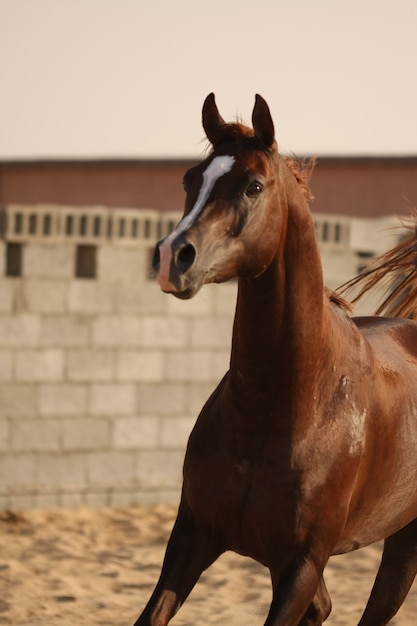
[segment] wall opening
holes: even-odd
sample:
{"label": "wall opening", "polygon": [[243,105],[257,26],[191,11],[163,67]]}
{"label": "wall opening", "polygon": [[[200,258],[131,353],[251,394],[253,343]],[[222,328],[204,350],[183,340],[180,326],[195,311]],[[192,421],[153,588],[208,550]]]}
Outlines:
{"label": "wall opening", "polygon": [[23,254],[23,244],[16,242],[7,242],[5,251],[6,253],[6,276],[14,277],[18,277],[22,276]]}
{"label": "wall opening", "polygon": [[75,273],[76,278],[89,278],[91,279],[96,278],[96,264],[97,248],[93,245],[85,245],[81,244],[76,246]]}

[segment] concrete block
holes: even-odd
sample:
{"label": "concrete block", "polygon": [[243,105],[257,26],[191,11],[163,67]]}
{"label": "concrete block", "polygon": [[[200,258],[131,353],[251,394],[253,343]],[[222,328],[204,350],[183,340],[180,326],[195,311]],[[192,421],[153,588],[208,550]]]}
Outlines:
{"label": "concrete block", "polygon": [[[381,254],[390,249],[398,242],[399,231],[398,227],[401,226],[401,222],[397,216],[383,216],[375,219],[365,219],[358,217],[349,219],[348,232],[348,240],[349,248],[354,251],[360,251],[371,252],[377,255]],[[407,214],[409,210],[407,207]]]}
{"label": "concrete block", "polygon": [[70,313],[89,314],[110,313],[115,310],[115,286],[111,283],[104,283],[92,280],[83,279],[85,280],[74,280],[70,282],[69,289],[69,309]]}
{"label": "concrete block", "polygon": [[224,348],[231,345],[232,333],[232,326],[233,322],[232,318],[223,317],[219,318],[214,317],[210,318],[198,318],[190,320],[191,347],[204,348]]}
{"label": "concrete block", "polygon": [[353,250],[347,253],[345,249],[343,252],[322,250],[321,255],[323,268],[324,280],[326,285],[332,284],[333,285],[339,286],[350,278],[356,275],[358,268],[358,258]]}
{"label": "concrete block", "polygon": [[74,271],[74,251],[73,246],[66,245],[61,242],[55,245],[30,243],[26,244],[23,259],[23,276],[30,278],[34,277],[39,278],[71,278]]}
{"label": "concrete block", "polygon": [[190,383],[187,387],[187,392],[185,412],[188,415],[194,415],[196,419],[204,405],[216,388],[216,384],[211,383]]}
{"label": "concrete block", "polygon": [[10,496],[8,495],[0,495],[0,511],[10,510],[12,508],[10,502]]}
{"label": "concrete block", "polygon": [[26,279],[22,286],[22,297],[25,303],[25,310],[31,313],[62,313],[67,310],[68,290],[69,282],[49,279]]}
{"label": "concrete block", "polygon": [[[160,491],[156,489],[146,490],[148,489],[136,489],[135,492],[135,501],[131,504],[142,506],[149,506],[154,505],[160,503]],[[116,494],[113,495],[116,497]]]}
{"label": "concrete block", "polygon": [[151,316],[153,317],[145,316],[143,319],[143,347],[156,347],[165,348],[186,347],[188,340],[188,333],[189,323],[187,319],[171,316]]}
{"label": "concrete block", "polygon": [[14,309],[14,304],[16,300],[16,292],[18,292],[20,287],[20,281],[16,281],[15,279],[9,279],[3,278],[4,274],[5,273],[1,273],[2,279],[0,282],[0,313],[12,313]]}
{"label": "concrete block", "polygon": [[229,282],[217,285],[213,285],[214,311],[214,314],[222,316],[227,316],[233,318],[235,312],[237,292],[237,281],[229,281]]}
{"label": "concrete block", "polygon": [[177,505],[180,501],[181,495],[181,485],[169,488],[163,490],[159,490],[159,496],[158,503],[165,504]]}
{"label": "concrete block", "polygon": [[5,418],[0,416],[0,451],[5,451],[9,449],[10,445],[10,426],[9,421]]}
{"label": "concrete block", "polygon": [[14,359],[14,352],[7,350],[0,350],[0,381],[10,381],[12,378]]}
{"label": "concrete block", "polygon": [[133,504],[140,506],[152,506],[160,504],[167,505],[165,504],[178,506],[181,496],[181,484],[180,486],[161,488],[149,488],[138,489],[136,496],[137,501]]}
{"label": "concrete block", "polygon": [[37,482],[35,474],[35,454],[22,452],[22,453],[15,452],[0,455],[0,490],[6,488],[12,493],[16,490],[21,493],[23,490],[30,491],[34,491],[37,486]]}
{"label": "concrete block", "polygon": [[90,408],[89,412],[93,415],[114,416],[134,415],[136,410],[136,391],[134,385],[128,384],[107,384],[103,385],[95,384],[91,386],[90,403]]}
{"label": "concrete block", "polygon": [[159,383],[139,384],[137,388],[138,394],[138,411],[143,415],[168,415],[183,414],[186,412],[187,400],[187,393],[186,384],[180,382],[170,383],[163,382]]}
{"label": "concrete block", "polygon": [[111,425],[109,419],[97,418],[78,417],[76,418],[62,420],[62,446],[64,450],[87,450],[108,449],[111,445],[112,436],[111,429]]}
{"label": "concrete block", "polygon": [[66,508],[75,508],[83,506],[85,502],[84,494],[79,492],[71,493],[72,492],[67,493],[63,492],[65,493],[60,494],[59,501],[59,506]]}
{"label": "concrete block", "polygon": [[183,459],[184,455],[182,451],[160,450],[147,450],[139,452],[136,465],[137,478],[139,482],[140,487],[155,488],[178,487],[182,482],[182,473]]}
{"label": "concrete block", "polygon": [[114,378],[115,364],[115,352],[112,350],[99,349],[101,350],[87,350],[82,349],[78,350],[68,350],[66,354],[66,361],[67,375],[69,380],[78,382],[83,381],[110,381]]}
{"label": "concrete block", "polygon": [[114,420],[114,447],[121,449],[132,449],[155,448],[159,444],[160,426],[160,420],[156,417],[125,417]]}
{"label": "concrete block", "polygon": [[109,489],[105,489],[101,491],[89,490],[84,495],[84,502],[86,506],[95,508],[106,507],[111,505],[111,498]]}
{"label": "concrete block", "polygon": [[33,505],[34,508],[43,509],[55,508],[61,505],[60,499],[60,495],[58,491],[54,493],[46,493],[34,494],[33,499],[34,504]]}
{"label": "concrete block", "polygon": [[88,388],[86,385],[74,384],[62,384],[50,385],[47,384],[39,386],[39,414],[42,416],[61,416],[82,415],[87,411],[88,397]]}
{"label": "concrete block", "polygon": [[124,507],[129,506],[136,505],[141,503],[140,494],[136,488],[132,490],[122,490],[112,491],[110,494],[110,506],[115,507]]}
{"label": "concrete block", "polygon": [[181,350],[174,350],[166,354],[166,378],[170,381],[185,381],[202,382],[212,380],[212,356],[210,350],[197,350],[193,351]]}
{"label": "concrete block", "polygon": [[40,490],[49,490],[84,489],[87,485],[87,481],[86,458],[84,454],[78,453],[56,454],[46,453],[41,455],[37,458],[36,469],[36,483]]}
{"label": "concrete block", "polygon": [[196,420],[192,417],[165,417],[161,419],[161,434],[160,439],[162,448],[174,448],[183,450],[185,453],[185,448],[190,434]]}
{"label": "concrete block", "polygon": [[137,315],[103,315],[96,318],[92,325],[92,342],[93,346],[102,347],[131,347],[140,345],[142,338],[142,321]]}
{"label": "concrete block", "polygon": [[162,350],[147,350],[135,351],[121,350],[117,352],[116,379],[122,381],[154,382],[163,381],[164,373],[164,354]]}
{"label": "concrete block", "polygon": [[25,510],[32,509],[37,505],[35,504],[36,500],[34,493],[23,494],[19,494],[11,493],[9,499],[9,503],[8,508],[12,510]]}
{"label": "concrete block", "polygon": [[8,416],[12,417],[31,416],[36,415],[38,410],[38,388],[34,385],[15,384],[11,385],[4,384],[0,386],[0,416]]}
{"label": "concrete block", "polygon": [[159,488],[141,489],[137,491],[138,504],[142,506],[160,504],[169,504],[178,505],[181,494],[181,489],[180,485],[175,487],[161,489]]}
{"label": "concrete block", "polygon": [[213,287],[217,287],[217,285],[206,285],[196,296],[189,300],[181,300],[167,294],[164,294],[168,301],[168,316],[194,316],[198,317],[203,316],[209,316],[213,313],[214,307],[214,296]]}
{"label": "concrete block", "polygon": [[229,369],[230,363],[230,350],[218,350],[213,353],[212,357],[213,363],[212,369],[213,377],[213,383],[220,382],[220,381]]}
{"label": "concrete block", "polygon": [[117,451],[103,452],[90,453],[88,457],[88,482],[91,487],[103,486],[110,487],[131,486],[135,481],[135,469],[136,453],[125,451],[121,452]]}
{"label": "concrete block", "polygon": [[26,277],[72,278],[74,270],[74,250],[73,246],[63,244],[61,241],[58,245],[29,243],[25,247],[23,274]]}
{"label": "concrete block", "polygon": [[54,381],[59,381],[63,379],[64,363],[64,353],[60,350],[49,349],[45,350],[21,350],[16,355],[15,376],[17,381],[33,382]]}
{"label": "concrete block", "polygon": [[155,314],[162,314],[167,311],[169,298],[163,293],[155,282],[139,283],[135,283],[128,285],[124,283],[115,284],[116,296],[116,310],[122,313]]}
{"label": "concrete block", "polygon": [[40,345],[43,347],[85,347],[89,344],[91,331],[91,316],[73,315],[41,315],[40,338]]}
{"label": "concrete block", "polygon": [[0,316],[0,345],[2,348],[13,347],[21,347],[28,348],[38,346],[40,337],[40,319],[38,315],[20,314],[12,316]]}
{"label": "concrete block", "polygon": [[148,254],[146,249],[136,247],[126,247],[111,245],[103,245],[98,248],[98,277],[100,281],[124,283],[130,285],[133,283],[143,282],[147,277]]}
{"label": "concrete block", "polygon": [[61,425],[59,421],[51,419],[20,419],[11,421],[11,449],[17,451],[57,451],[60,449],[61,433]]}

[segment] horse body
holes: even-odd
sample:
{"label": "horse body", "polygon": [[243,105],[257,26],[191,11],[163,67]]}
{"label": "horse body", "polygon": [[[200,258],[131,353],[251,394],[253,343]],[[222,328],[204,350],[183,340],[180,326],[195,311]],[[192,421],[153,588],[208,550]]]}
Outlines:
{"label": "horse body", "polygon": [[219,282],[238,275],[238,291],[229,370],[205,405],[190,436],[184,464],[184,484],[178,516],[168,544],[160,580],[136,626],[165,626],[189,593],[200,575],[224,550],[233,550],[262,562],[271,572],[273,599],[265,626],[320,625],[330,613],[330,601],[321,575],[329,557],[387,537],[382,564],[360,626],[385,625],[402,603],[417,570],[417,499],[414,467],[417,459],[417,324],[408,320],[373,318],[351,319],[347,311],[324,290],[320,258],[309,207],[299,181],[276,150],[273,125],[266,103],[258,96],[253,115],[254,132],[239,125],[226,125],[219,115],[212,95],[203,107],[203,125],[214,149],[205,162],[185,175],[187,198],[184,218],[170,236],[157,247],[155,261],[162,289],[184,299],[193,296],[206,282]]}
{"label": "horse body", "polygon": [[[303,545],[306,540],[303,520],[309,520],[311,533],[315,525],[329,537],[328,525],[336,531],[331,511],[336,511],[339,518],[336,542],[331,547],[331,554],[346,552],[386,537],[417,516],[417,502],[415,491],[415,460],[417,456],[417,388],[415,381],[417,362],[417,324],[404,320],[358,320],[359,327],[334,304],[326,328],[334,324],[342,337],[336,344],[336,350],[320,341],[320,355],[313,368],[310,353],[307,366],[315,373],[310,388],[299,384],[307,380],[300,364],[296,362],[293,375],[288,364],[295,354],[286,354],[280,346],[268,345],[272,355],[280,354],[280,364],[268,359],[268,350],[256,343],[261,361],[255,362],[252,348],[245,373],[238,358],[239,369],[235,372],[233,356],[231,369],[201,414],[191,436],[185,461],[184,497],[194,512],[225,535],[225,548],[249,555],[269,567],[276,558],[272,547],[282,541],[285,546]],[[415,349],[412,363],[409,349],[403,353],[401,347],[412,330]],[[256,315],[261,333],[265,323],[260,309]],[[255,325],[251,325],[253,340],[257,337]],[[404,396],[409,404],[409,410],[404,411]],[[234,523],[231,529],[223,528],[230,520]],[[261,547],[254,545],[260,536]],[[244,343],[237,336],[234,343]],[[411,453],[402,455],[405,447]],[[317,515],[313,525],[312,514]]]}

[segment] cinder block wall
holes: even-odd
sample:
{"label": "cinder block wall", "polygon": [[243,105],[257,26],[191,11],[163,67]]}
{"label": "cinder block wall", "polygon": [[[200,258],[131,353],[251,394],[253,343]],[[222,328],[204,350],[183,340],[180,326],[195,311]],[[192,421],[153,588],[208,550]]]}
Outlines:
{"label": "cinder block wall", "polygon": [[[60,220],[68,215],[83,228],[79,210],[40,207],[35,215],[47,218],[56,230],[47,228],[47,236],[42,236],[42,223],[31,221],[35,209],[17,207],[9,210],[7,235],[0,242],[0,509],[59,506],[102,505],[178,501],[181,485],[181,472],[186,441],[200,409],[228,367],[236,289],[236,283],[208,286],[194,299],[184,302],[161,293],[148,271],[150,249],[160,230],[154,212],[94,209],[85,213],[87,219],[102,219],[87,241],[97,245],[97,278],[74,279],[76,245],[90,230],[73,241]],[[327,285],[334,287],[355,274],[364,254],[384,251],[396,242],[372,235],[378,230],[373,220],[364,221],[315,216]],[[5,250],[9,240],[23,244],[22,277],[7,277],[5,269]],[[132,232],[142,233],[142,241],[126,241],[107,234],[125,231],[122,220],[143,220]],[[167,218],[167,229],[173,218],[171,213]]]}
{"label": "cinder block wall", "polygon": [[[157,285],[147,278],[149,250],[106,244],[98,246],[97,279],[74,279],[74,244],[55,244],[25,243],[22,278],[4,277],[0,281],[0,508],[121,504],[178,501],[185,444],[199,410],[228,367],[229,353],[236,286],[232,284],[208,287],[192,301],[180,302],[161,293]],[[0,246],[0,260],[4,263],[4,241]]]}

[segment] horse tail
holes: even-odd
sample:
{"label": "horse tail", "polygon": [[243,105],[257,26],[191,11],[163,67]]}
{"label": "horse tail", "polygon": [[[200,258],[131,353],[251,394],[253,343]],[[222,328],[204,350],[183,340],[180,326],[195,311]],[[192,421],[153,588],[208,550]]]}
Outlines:
{"label": "horse tail", "polygon": [[408,225],[404,224],[408,234],[393,248],[379,257],[362,273],[340,287],[337,291],[344,294],[354,288],[359,288],[359,292],[352,300],[353,304],[374,288],[382,288],[385,297],[374,314],[380,316],[408,318],[417,319],[417,211]]}

